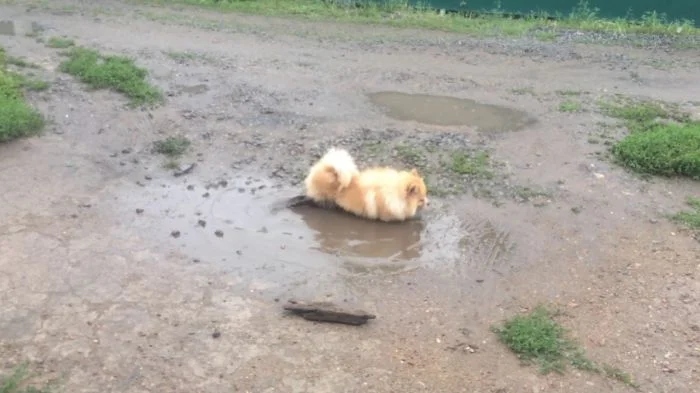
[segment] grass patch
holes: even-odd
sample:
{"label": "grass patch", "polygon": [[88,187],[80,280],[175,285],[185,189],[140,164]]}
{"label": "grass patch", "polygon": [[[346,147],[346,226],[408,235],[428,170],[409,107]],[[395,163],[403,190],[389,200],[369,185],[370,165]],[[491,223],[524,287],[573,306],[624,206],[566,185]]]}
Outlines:
{"label": "grass patch", "polygon": [[5,62],[7,65],[11,65],[22,68],[39,68],[37,65],[30,62],[22,58],[10,56],[6,56]]}
{"label": "grass patch", "polygon": [[673,215],[672,218],[675,221],[685,225],[690,228],[696,230],[700,230],[700,198],[696,197],[691,197],[687,199],[687,203],[691,210],[687,211],[680,212]]}
{"label": "grass patch", "polygon": [[38,388],[34,386],[29,386],[26,382],[28,375],[25,364],[21,366],[16,368],[10,375],[0,376],[0,393],[50,393],[51,391],[50,386],[46,386],[42,388]]}
{"label": "grass patch", "polygon": [[170,58],[178,62],[182,62],[189,61],[193,60],[197,58],[197,54],[190,52],[168,51],[163,52]]}
{"label": "grass patch", "polygon": [[612,151],[614,157],[622,165],[634,171],[644,174],[668,176],[685,176],[700,180],[700,123],[687,123],[685,124],[675,124],[657,125],[642,132],[633,132],[613,146]]}
{"label": "grass patch", "polygon": [[162,91],[146,82],[147,71],[143,68],[137,66],[132,58],[121,56],[105,56],[94,50],[77,47],[70,50],[67,55],[68,59],[61,63],[60,70],[76,77],[84,83],[94,89],[109,89],[123,94],[129,98],[132,106],[161,103],[163,99]]}
{"label": "grass patch", "polygon": [[21,86],[27,90],[32,91],[44,91],[49,89],[51,85],[47,81],[31,79],[23,78],[20,82]]}
{"label": "grass patch", "polygon": [[19,138],[37,134],[44,127],[44,120],[41,114],[33,108],[25,101],[23,87],[25,80],[22,76],[7,71],[6,64],[7,57],[3,48],[0,47],[0,142],[6,142]]}
{"label": "grass patch", "polygon": [[191,143],[186,137],[178,136],[170,137],[165,139],[154,142],[154,152],[165,155],[171,157],[178,157],[185,153],[189,147]]}
{"label": "grass patch", "polygon": [[50,48],[62,49],[69,48],[75,46],[75,44],[74,40],[68,38],[62,37],[50,37],[46,43],[46,46]]}
{"label": "grass patch", "polygon": [[558,33],[573,29],[579,30],[613,32],[617,34],[627,34],[632,33],[674,36],[699,35],[700,31],[688,20],[670,21],[662,14],[651,12],[637,19],[626,18],[606,19],[600,17],[598,8],[591,7],[586,0],[581,0],[568,15],[548,15],[544,13],[532,13],[518,17],[504,17],[505,12],[497,6],[493,9],[478,13],[464,10],[458,13],[450,13],[442,14],[435,9],[424,5],[412,6],[407,1],[397,0],[388,0],[383,2],[362,0],[356,1],[332,0],[266,0],[244,1],[206,0],[145,0],[150,3],[165,4],[178,3],[209,7],[221,10],[277,16],[295,16],[310,19],[330,19],[342,21],[379,24],[400,27],[424,28],[480,35],[506,35],[515,36],[529,34],[537,38],[549,41],[555,39]]}
{"label": "grass patch", "polygon": [[415,167],[419,169],[422,169],[426,167],[426,156],[422,149],[409,145],[405,144],[401,144],[395,147],[395,152],[398,157],[404,164]]}
{"label": "grass patch", "polygon": [[568,100],[563,102],[559,105],[559,111],[568,113],[572,113],[581,112],[583,108],[582,109],[582,105],[579,101]]}
{"label": "grass patch", "polygon": [[528,313],[523,315],[518,315],[505,321],[502,326],[493,328],[500,341],[518,356],[523,362],[538,364],[541,373],[559,372],[563,373],[568,365],[580,370],[606,375],[630,386],[637,387],[631,377],[617,368],[607,365],[597,363],[588,358],[583,350],[567,337],[566,330],[553,319],[554,315],[544,307],[539,306]]}
{"label": "grass patch", "polygon": [[680,112],[675,106],[657,101],[633,101],[628,99],[620,98],[615,102],[601,102],[600,106],[604,114],[608,116],[620,119],[624,121],[626,127],[631,131],[643,131],[652,128],[657,124],[659,119],[667,119],[679,122],[683,122],[687,121],[688,115]]}
{"label": "grass patch", "polygon": [[458,152],[453,154],[452,154],[449,166],[450,170],[456,174],[474,176],[474,177],[491,178],[493,175],[489,154],[485,152],[480,152],[473,155],[468,153]]}

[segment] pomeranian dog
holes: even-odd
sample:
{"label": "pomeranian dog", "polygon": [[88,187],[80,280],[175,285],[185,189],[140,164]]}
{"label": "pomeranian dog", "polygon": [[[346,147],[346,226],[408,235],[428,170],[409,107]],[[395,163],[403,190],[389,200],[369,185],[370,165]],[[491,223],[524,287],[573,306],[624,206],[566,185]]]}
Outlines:
{"label": "pomeranian dog", "polygon": [[335,204],[342,209],[357,216],[386,222],[407,220],[414,217],[418,211],[428,205],[427,189],[424,181],[416,169],[401,171],[386,167],[375,167],[360,171],[351,155],[345,150],[331,147],[321,159],[312,166],[305,180],[306,196],[321,205]]}

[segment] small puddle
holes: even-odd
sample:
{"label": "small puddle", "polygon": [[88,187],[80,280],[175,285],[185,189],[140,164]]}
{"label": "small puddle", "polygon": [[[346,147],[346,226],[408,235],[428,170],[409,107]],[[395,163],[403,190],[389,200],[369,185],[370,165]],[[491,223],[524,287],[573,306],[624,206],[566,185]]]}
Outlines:
{"label": "small puddle", "polygon": [[535,118],[522,111],[497,105],[485,104],[469,99],[464,99],[446,96],[439,96],[385,91],[368,94],[370,101],[375,105],[383,109],[388,117],[404,121],[416,121],[421,123],[442,126],[468,126],[475,127],[482,132],[496,132],[515,131],[526,127],[536,122]]}
{"label": "small puddle", "polygon": [[365,220],[339,212],[310,207],[285,208],[284,203],[295,193],[277,188],[267,180],[250,177],[216,183],[209,186],[192,182],[178,184],[170,182],[158,184],[155,179],[145,187],[120,194],[115,202],[129,230],[156,241],[168,251],[179,250],[196,262],[215,264],[226,268],[249,280],[262,280],[269,287],[312,284],[322,286],[336,285],[338,275],[354,276],[398,274],[424,266],[454,276],[470,278],[498,269],[509,260],[508,252],[512,246],[507,234],[486,221],[467,224],[452,216],[427,213],[424,219],[401,223],[383,223]]}

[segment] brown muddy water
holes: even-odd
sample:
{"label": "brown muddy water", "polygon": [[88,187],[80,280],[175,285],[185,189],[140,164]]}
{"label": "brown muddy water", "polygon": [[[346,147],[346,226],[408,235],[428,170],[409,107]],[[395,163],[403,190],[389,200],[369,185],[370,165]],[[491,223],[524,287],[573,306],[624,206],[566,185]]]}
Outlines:
{"label": "brown muddy water", "polygon": [[310,279],[338,285],[338,276],[386,276],[426,268],[451,277],[460,276],[471,282],[509,269],[513,245],[506,231],[487,221],[466,222],[436,207],[423,212],[419,220],[400,223],[385,223],[361,219],[341,212],[311,207],[285,208],[286,201],[295,194],[295,190],[283,190],[268,180],[254,177],[242,177],[208,184],[187,180],[163,179],[137,189],[122,191],[114,201],[115,207],[120,210],[125,224],[145,236],[157,239],[162,246],[182,252],[195,263],[216,264],[246,279],[262,280],[270,286],[292,289],[296,285],[307,285]]}
{"label": "brown muddy water", "polygon": [[445,96],[438,96],[422,94],[411,94],[387,91],[368,94],[370,101],[384,111],[387,116],[401,121],[415,121],[426,124],[442,126],[465,126],[476,127],[479,132],[495,132],[516,131],[535,123],[536,119],[525,112],[510,108],[496,105],[480,103],[474,100]]}

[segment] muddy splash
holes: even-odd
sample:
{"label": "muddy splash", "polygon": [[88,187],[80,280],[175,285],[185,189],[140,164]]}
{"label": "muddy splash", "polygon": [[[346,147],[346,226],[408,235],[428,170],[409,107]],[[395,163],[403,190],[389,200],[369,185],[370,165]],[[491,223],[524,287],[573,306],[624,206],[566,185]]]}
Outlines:
{"label": "muddy splash", "polygon": [[480,103],[470,99],[464,99],[446,96],[438,96],[422,94],[410,94],[398,92],[385,91],[372,93],[368,95],[371,102],[384,110],[386,115],[397,120],[416,121],[421,123],[442,126],[466,126],[475,127],[482,132],[499,132],[519,130],[535,123],[536,119],[522,111],[501,106]]}

